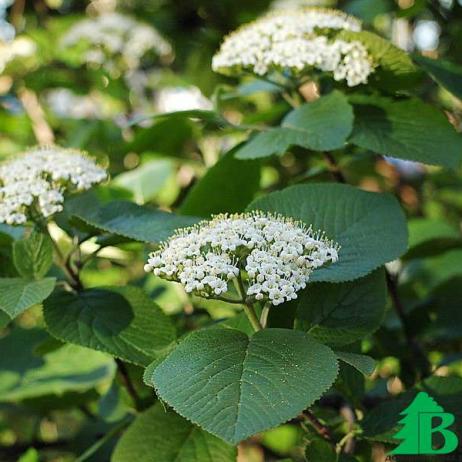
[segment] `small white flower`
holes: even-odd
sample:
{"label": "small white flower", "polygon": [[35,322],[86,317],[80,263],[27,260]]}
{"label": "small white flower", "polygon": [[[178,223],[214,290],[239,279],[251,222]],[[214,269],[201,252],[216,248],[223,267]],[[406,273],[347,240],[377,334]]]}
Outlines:
{"label": "small white flower", "polygon": [[62,43],[64,47],[72,47],[80,43],[87,44],[87,50],[83,58],[86,63],[105,67],[110,73],[121,67],[123,72],[139,68],[142,59],[150,50],[162,57],[172,54],[172,47],[160,34],[156,29],[149,25],[141,23],[128,16],[113,12],[108,12],[92,18],[82,20],[75,24],[65,35]]}
{"label": "small white flower", "polygon": [[219,215],[208,221],[204,221],[193,227],[181,230],[161,245],[160,249],[151,254],[144,269],[164,279],[180,282],[185,288],[186,292],[212,298],[228,291],[228,281],[239,278],[243,281],[246,297],[252,300],[264,301],[275,305],[297,298],[297,292],[306,287],[312,272],[323,265],[337,262],[339,246],[300,222],[285,217],[257,212],[243,214]]}
{"label": "small white flower", "polygon": [[349,42],[335,38],[335,32],[345,30],[357,32],[361,30],[360,20],[336,10],[316,8],[306,8],[283,11],[276,11],[240,28],[225,39],[219,51],[213,58],[212,67],[215,71],[227,74],[238,74],[245,71],[260,75],[264,75],[276,70],[290,73],[295,77],[314,69],[324,72],[331,72],[335,80],[346,80],[348,86],[355,86],[367,82],[368,77],[374,70],[372,60],[363,44],[357,40]]}
{"label": "small white flower", "polygon": [[64,192],[70,192],[87,190],[92,186],[105,180],[107,176],[106,171],[100,167],[90,158],[80,151],[52,146],[46,146],[33,149],[17,157],[0,164],[0,223],[6,223],[12,225],[23,224],[29,219],[39,216],[45,219],[63,210]]}

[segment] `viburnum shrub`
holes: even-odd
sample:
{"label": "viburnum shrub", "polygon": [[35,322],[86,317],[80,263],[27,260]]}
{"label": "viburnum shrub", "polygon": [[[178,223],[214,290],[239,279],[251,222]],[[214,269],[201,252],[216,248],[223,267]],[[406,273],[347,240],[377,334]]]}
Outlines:
{"label": "viburnum shrub", "polygon": [[[3,81],[24,112],[4,117],[21,118],[12,132],[34,134],[37,147],[25,149],[26,142],[0,141],[0,193],[0,401],[7,404],[0,414],[16,424],[0,426],[0,459],[30,461],[196,462],[267,461],[360,462],[383,460],[399,441],[394,438],[401,412],[423,390],[448,411],[461,414],[462,388],[460,357],[462,322],[460,207],[462,136],[458,134],[462,73],[451,64],[409,54],[373,32],[357,18],[340,10],[276,1],[270,11],[223,37],[214,55],[205,47],[207,67],[187,58],[184,72],[210,75],[210,100],[196,87],[173,78],[176,40],[167,41],[153,26],[115,11],[115,2],[92,1],[86,18],[64,23],[50,19],[49,32],[62,35],[41,61],[21,62],[10,53],[3,67],[16,79]],[[443,87],[444,114],[427,73]],[[29,35],[39,49],[51,41],[37,30]],[[160,106],[180,109],[169,113]],[[29,421],[27,432],[19,423]]]}

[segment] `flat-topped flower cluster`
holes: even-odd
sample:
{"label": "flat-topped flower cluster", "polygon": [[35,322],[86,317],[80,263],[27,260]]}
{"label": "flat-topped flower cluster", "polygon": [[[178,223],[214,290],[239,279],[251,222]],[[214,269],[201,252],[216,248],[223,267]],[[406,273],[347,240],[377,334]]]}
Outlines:
{"label": "flat-topped flower cluster", "polygon": [[139,68],[142,58],[150,51],[161,57],[172,53],[172,47],[160,34],[156,29],[149,25],[141,23],[128,16],[113,12],[109,12],[98,16],[80,21],[71,28],[63,38],[63,46],[72,47],[81,44],[86,44],[87,48],[83,55],[84,62],[91,65],[102,66],[110,72],[118,70],[124,71],[133,70]]}
{"label": "flat-topped flower cluster", "polygon": [[318,8],[304,8],[291,10],[275,11],[239,29],[226,37],[218,53],[213,57],[212,66],[214,70],[225,74],[238,75],[244,72],[250,72],[262,76],[275,71],[288,72],[295,77],[308,74],[313,70],[332,73],[335,80],[345,80],[348,86],[355,86],[367,82],[369,76],[374,70],[372,60],[363,44],[358,40],[347,41],[335,37],[335,33],[344,30],[356,32],[361,31],[361,22],[357,19],[337,10]]}
{"label": "flat-topped flower cluster", "polygon": [[64,193],[87,190],[92,186],[105,180],[107,176],[106,171],[100,167],[90,158],[80,151],[52,146],[33,148],[21,155],[0,165],[0,223],[15,225],[24,224],[28,219],[41,218],[47,218],[63,209]]}
{"label": "flat-topped flower cluster", "polygon": [[246,299],[268,302],[275,305],[297,298],[297,292],[305,287],[313,271],[321,266],[338,261],[339,246],[319,232],[313,232],[312,228],[290,218],[257,212],[216,216],[210,221],[204,221],[190,228],[180,230],[163,244],[160,249],[151,254],[144,269],[164,279],[180,282],[185,288],[186,292],[208,298],[218,297],[228,291],[230,281],[237,280],[241,283]]}

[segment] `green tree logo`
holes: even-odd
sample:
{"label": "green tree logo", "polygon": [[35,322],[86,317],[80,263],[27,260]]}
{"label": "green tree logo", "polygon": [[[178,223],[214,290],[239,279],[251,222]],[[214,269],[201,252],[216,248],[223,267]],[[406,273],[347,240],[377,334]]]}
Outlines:
{"label": "green tree logo", "polygon": [[[455,433],[447,428],[454,423],[455,418],[453,414],[445,412],[443,408],[431,397],[426,392],[420,392],[406,409],[399,414],[405,416],[398,422],[404,426],[394,437],[403,440],[400,445],[391,452],[392,455],[422,455],[447,454],[455,450],[458,445],[458,439]],[[440,434],[443,442],[443,446],[436,448],[433,447],[433,435]]]}

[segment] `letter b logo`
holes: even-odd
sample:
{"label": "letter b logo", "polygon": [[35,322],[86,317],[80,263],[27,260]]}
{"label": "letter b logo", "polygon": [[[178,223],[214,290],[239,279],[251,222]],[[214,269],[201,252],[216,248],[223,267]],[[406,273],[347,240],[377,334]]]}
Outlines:
{"label": "letter b logo", "polygon": [[394,437],[403,440],[398,447],[391,452],[392,455],[424,455],[447,454],[452,452],[458,447],[458,439],[456,434],[452,431],[448,429],[455,421],[454,415],[446,412],[434,399],[424,392],[420,392],[406,409],[399,414],[404,417],[398,422],[403,425],[401,429]]}
{"label": "letter b logo", "polygon": [[[453,414],[445,413],[423,413],[419,415],[419,454],[447,454],[454,451],[458,445],[458,439],[455,433],[447,429],[451,425],[453,424],[455,419]],[[438,433],[442,436],[444,443],[441,448],[435,449],[432,447],[433,435]],[[438,425],[433,426],[435,419],[440,419],[441,421]]]}

